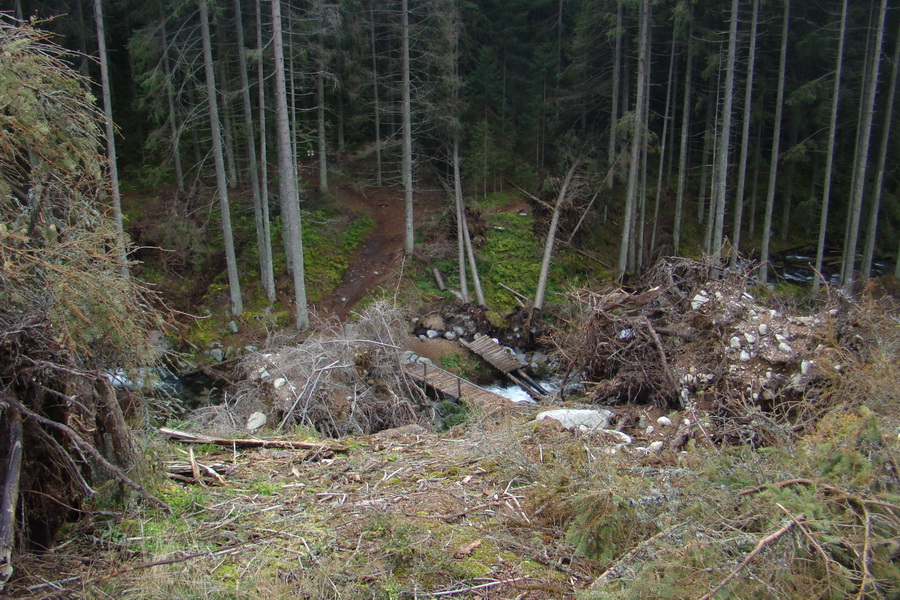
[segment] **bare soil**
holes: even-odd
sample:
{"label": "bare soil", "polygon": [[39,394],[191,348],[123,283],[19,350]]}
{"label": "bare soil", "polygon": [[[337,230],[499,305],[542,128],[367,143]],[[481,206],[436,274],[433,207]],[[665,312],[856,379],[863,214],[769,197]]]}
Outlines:
{"label": "bare soil", "polygon": [[345,209],[363,214],[373,219],[377,225],[355,254],[341,282],[333,292],[311,307],[320,318],[326,320],[334,318],[343,321],[358,302],[370,291],[398,272],[402,260],[405,224],[405,204],[397,188],[385,188],[359,191],[350,186],[340,186],[336,191],[336,198],[339,205]]}

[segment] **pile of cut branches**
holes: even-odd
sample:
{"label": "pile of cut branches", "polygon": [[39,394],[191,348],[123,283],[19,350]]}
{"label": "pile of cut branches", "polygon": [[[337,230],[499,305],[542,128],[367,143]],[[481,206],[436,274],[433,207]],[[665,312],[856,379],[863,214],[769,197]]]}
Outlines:
{"label": "pile of cut branches", "polygon": [[900,375],[892,366],[900,361],[900,325],[890,299],[875,300],[865,293],[852,300],[838,294],[825,297],[815,310],[801,311],[789,304],[757,299],[750,292],[750,270],[720,270],[707,262],[672,257],[656,263],[639,291],[581,292],[571,294],[573,315],[566,326],[548,337],[572,376],[583,376],[592,401],[600,403],[635,402],[680,409],[699,404],[709,408],[717,424],[717,438],[731,443],[776,444],[804,432],[836,404],[853,402],[853,396],[869,397],[872,386],[886,401],[897,396],[891,390]]}
{"label": "pile of cut branches", "polygon": [[422,406],[427,400],[421,391],[406,375],[403,366],[405,355],[400,345],[405,334],[405,320],[402,312],[383,301],[369,305],[356,323],[346,325],[340,333],[326,331],[315,333],[299,345],[283,347],[249,359],[245,364],[248,374],[246,381],[239,387],[234,405],[241,418],[253,410],[261,410],[277,418],[277,428],[298,424],[312,428],[325,435],[339,437],[354,433],[370,433],[418,421]]}

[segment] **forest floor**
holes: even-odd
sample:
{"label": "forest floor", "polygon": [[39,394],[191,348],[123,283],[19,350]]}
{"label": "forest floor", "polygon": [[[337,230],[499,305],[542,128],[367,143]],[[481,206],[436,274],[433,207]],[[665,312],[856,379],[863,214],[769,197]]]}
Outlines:
{"label": "forest floor", "polygon": [[405,224],[405,204],[402,197],[398,196],[396,188],[378,188],[362,191],[344,183],[335,190],[335,200],[343,210],[368,216],[375,221],[376,226],[353,255],[349,266],[336,289],[311,307],[322,320],[336,317],[341,321],[345,320],[352,309],[363,297],[399,271],[403,256]]}
{"label": "forest floor", "polygon": [[[761,305],[740,286],[694,278],[677,269],[664,273],[670,284],[633,295],[619,291],[590,297],[595,315],[563,343],[597,372],[596,384],[577,406],[591,408],[634,387],[677,387],[693,398],[684,409],[669,409],[663,401],[612,405],[614,430],[568,431],[552,421],[532,421],[543,405],[518,404],[487,414],[471,409],[464,424],[441,433],[416,424],[328,442],[300,425],[278,439],[310,441],[311,449],[244,448],[217,442],[192,446],[166,440],[152,427],[142,433],[146,459],[134,475],[173,510],[171,516],[146,504],[96,504],[82,507],[84,517],[67,525],[52,549],[17,555],[14,578],[4,592],[11,597],[254,599],[258,598],[375,599],[463,598],[523,600],[714,596],[717,591],[746,598],[833,597],[897,597],[900,578],[900,500],[898,496],[900,332],[893,307],[807,315]],[[340,285],[313,307],[320,321],[346,320],[364,295],[392,280],[403,266],[404,204],[395,189],[374,193],[342,185],[334,196],[343,209],[370,216],[377,225],[353,257]],[[408,346],[437,362],[455,344],[414,339]],[[613,348],[621,363],[612,376],[590,361]],[[647,301],[673,321],[647,320]],[[668,362],[656,332],[669,328]],[[623,432],[634,444],[620,445]],[[373,382],[360,378],[359,390]]]}

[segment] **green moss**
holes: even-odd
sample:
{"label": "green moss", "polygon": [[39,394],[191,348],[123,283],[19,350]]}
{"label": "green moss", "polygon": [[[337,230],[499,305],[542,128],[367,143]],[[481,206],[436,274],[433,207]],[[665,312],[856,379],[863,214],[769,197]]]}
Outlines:
{"label": "green moss", "polygon": [[488,566],[472,558],[453,560],[448,567],[449,573],[453,578],[467,580],[485,576],[491,573],[492,569]]}

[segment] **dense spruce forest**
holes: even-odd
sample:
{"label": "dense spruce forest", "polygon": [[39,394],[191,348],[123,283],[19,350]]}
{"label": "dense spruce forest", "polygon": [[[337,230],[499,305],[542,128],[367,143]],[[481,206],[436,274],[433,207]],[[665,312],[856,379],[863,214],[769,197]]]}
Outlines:
{"label": "dense spruce forest", "polygon": [[900,57],[900,17],[886,0],[293,0],[11,0],[0,13],[0,598],[412,599],[453,597],[510,599],[743,598],[900,598],[900,140],[893,114]]}
{"label": "dense spruce forest", "polygon": [[[320,1],[303,4],[168,2],[55,3],[15,1],[15,15],[34,19],[80,57],[70,57],[113,116],[118,167],[128,175],[188,189],[215,171],[222,214],[233,313],[241,314],[237,266],[231,239],[228,190],[245,183],[252,191],[259,245],[260,279],[273,299],[270,219],[291,210],[291,166],[315,156],[315,181],[299,181],[305,191],[328,191],[330,171],[346,169],[348,159],[365,162],[363,185],[403,185],[407,205],[406,253],[414,251],[415,186],[437,172],[452,182],[457,167],[462,195],[467,198],[518,186],[538,195],[549,178],[562,181],[573,166],[572,185],[552,202],[587,221],[573,240],[589,249],[600,236],[618,247],[611,270],[617,279],[646,270],[659,255],[702,252],[734,266],[742,255],[760,260],[759,278],[766,282],[773,248],[810,245],[813,268],[848,284],[880,258],[894,257],[898,215],[892,122],[896,80],[897,27],[886,3],[656,2],[410,2],[398,4]],[[105,31],[107,49],[98,51],[97,31]]]}

